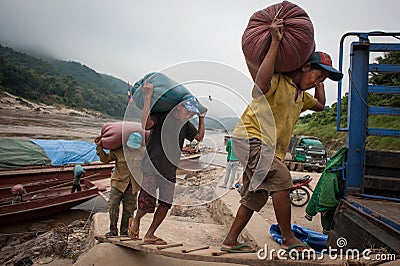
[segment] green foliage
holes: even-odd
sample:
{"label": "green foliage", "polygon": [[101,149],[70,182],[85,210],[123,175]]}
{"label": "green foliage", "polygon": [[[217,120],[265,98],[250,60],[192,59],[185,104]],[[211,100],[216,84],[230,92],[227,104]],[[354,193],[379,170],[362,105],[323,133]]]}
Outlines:
{"label": "green foliage", "polygon": [[[400,86],[400,74],[398,73],[385,73],[371,72],[370,83],[377,85],[396,86]],[[400,52],[390,52],[384,54],[384,57],[379,56],[381,57],[376,58],[377,63],[380,64],[396,65],[400,65]]]}
{"label": "green foliage", "polygon": [[123,81],[107,75],[102,75],[79,63],[73,62],[66,62],[55,60],[46,61],[0,46],[0,88],[10,93],[27,99],[33,101],[48,104],[62,104],[72,108],[81,109],[83,108],[95,110],[116,117],[123,117],[127,104],[127,85]]}

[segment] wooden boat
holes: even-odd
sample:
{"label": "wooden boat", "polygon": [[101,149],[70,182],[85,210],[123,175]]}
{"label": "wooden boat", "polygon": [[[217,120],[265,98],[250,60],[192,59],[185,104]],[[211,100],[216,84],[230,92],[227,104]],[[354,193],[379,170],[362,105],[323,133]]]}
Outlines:
{"label": "wooden boat", "polygon": [[57,186],[52,187],[50,186],[46,188],[32,192],[29,192],[23,195],[23,201],[12,205],[12,197],[4,198],[0,200],[0,226],[16,223],[42,217],[64,211],[82,203],[95,197],[98,195],[98,188],[91,182],[85,179],[84,179],[81,185],[82,189],[80,192],[71,193],[72,180],[67,186],[65,183]]}
{"label": "wooden boat", "polygon": [[[71,181],[73,178],[73,165],[67,165],[65,166],[55,166],[29,167],[14,169],[0,171],[0,199],[10,196],[11,187],[17,184],[22,184],[27,191],[28,192],[36,191],[47,187],[60,184],[67,181]],[[112,168],[114,167],[114,163],[108,164],[96,163],[92,163],[88,165],[83,165],[86,177],[90,177],[90,180],[95,180],[110,177]]]}
{"label": "wooden boat", "polygon": [[[25,167],[23,168],[4,170],[0,171],[0,188],[2,187],[11,186],[19,183],[24,184],[33,182],[38,182],[50,180],[71,180],[73,177],[73,169],[74,165],[70,164],[72,165],[56,166]],[[110,176],[111,170],[114,166],[114,163],[106,164],[98,162],[100,163],[92,163],[88,165],[82,165],[86,173],[86,176],[92,175],[96,175],[96,178],[101,178]]]}

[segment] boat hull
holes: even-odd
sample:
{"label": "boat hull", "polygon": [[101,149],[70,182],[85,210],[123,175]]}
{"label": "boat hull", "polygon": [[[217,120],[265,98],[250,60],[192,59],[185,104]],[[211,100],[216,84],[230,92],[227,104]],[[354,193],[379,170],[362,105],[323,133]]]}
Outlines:
{"label": "boat hull", "polygon": [[65,187],[39,192],[34,195],[30,195],[30,197],[21,203],[1,205],[0,208],[0,226],[3,226],[31,220],[61,212],[69,209],[93,198],[98,195],[98,188],[92,183],[84,179],[84,184],[82,184],[82,191],[73,193],[71,193],[71,186]]}

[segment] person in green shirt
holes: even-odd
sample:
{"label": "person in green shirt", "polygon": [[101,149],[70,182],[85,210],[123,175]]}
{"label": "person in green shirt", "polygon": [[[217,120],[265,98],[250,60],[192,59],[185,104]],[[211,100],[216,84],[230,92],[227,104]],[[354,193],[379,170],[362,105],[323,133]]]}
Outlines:
{"label": "person in green shirt", "polygon": [[227,159],[227,164],[225,174],[224,181],[222,186],[223,188],[234,189],[233,185],[235,180],[236,174],[238,168],[239,162],[236,156],[235,155],[232,145],[232,140],[233,139],[229,138],[226,145],[226,151],[228,152]]}

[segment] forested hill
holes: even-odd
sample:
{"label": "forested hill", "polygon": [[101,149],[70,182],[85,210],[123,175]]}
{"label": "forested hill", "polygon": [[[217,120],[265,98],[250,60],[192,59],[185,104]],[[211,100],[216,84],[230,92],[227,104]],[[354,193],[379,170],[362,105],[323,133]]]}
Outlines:
{"label": "forested hill", "polygon": [[59,104],[72,108],[81,109],[91,109],[116,117],[123,117],[128,100],[127,93],[127,85],[124,81],[108,75],[98,73],[88,67],[77,62],[68,62],[52,59],[42,59],[22,53],[0,45],[0,90],[6,91],[14,95],[25,98],[32,101],[50,105]]}

